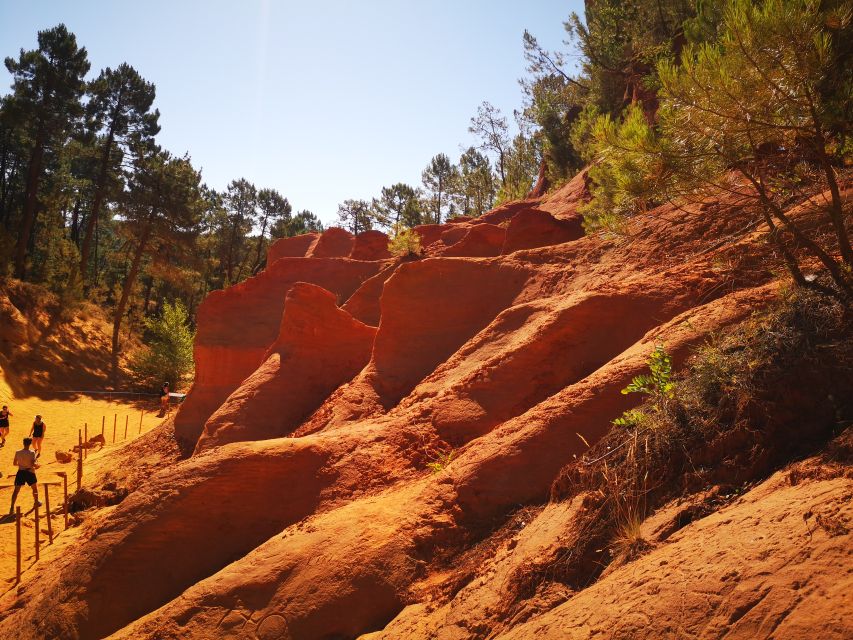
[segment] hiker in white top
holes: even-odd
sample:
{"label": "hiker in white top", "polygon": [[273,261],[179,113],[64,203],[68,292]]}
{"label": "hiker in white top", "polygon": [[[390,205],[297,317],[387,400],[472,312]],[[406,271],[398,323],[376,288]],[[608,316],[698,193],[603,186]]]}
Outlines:
{"label": "hiker in white top", "polygon": [[15,503],[19,492],[22,486],[26,484],[32,488],[35,506],[40,506],[41,504],[38,500],[38,492],[37,479],[35,474],[36,454],[30,448],[32,441],[29,437],[23,440],[24,449],[17,451],[14,457],[14,464],[19,467],[15,477],[10,513],[14,512]]}

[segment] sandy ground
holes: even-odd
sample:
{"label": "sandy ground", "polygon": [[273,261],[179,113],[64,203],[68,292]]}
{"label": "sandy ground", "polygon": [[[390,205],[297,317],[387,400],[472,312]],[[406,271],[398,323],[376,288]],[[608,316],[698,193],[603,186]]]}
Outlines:
{"label": "sandy ground", "polygon": [[[56,451],[69,451],[78,442],[78,431],[88,425],[89,438],[100,433],[103,422],[107,444],[103,451],[92,449],[84,460],[83,487],[87,479],[109,464],[109,453],[158,425],[162,419],[158,414],[157,398],[130,399],[126,396],[107,397],[71,396],[66,398],[48,399],[36,397],[14,397],[0,370],[0,405],[8,405],[12,414],[10,421],[10,433],[5,446],[0,449],[0,471],[3,475],[0,485],[0,514],[7,514],[11,498],[13,479],[16,468],[13,464],[14,452],[22,447],[21,439],[28,435],[35,415],[42,415],[47,429],[37,473],[40,485],[39,493],[41,502],[45,503],[43,483],[61,483],[62,479],[57,472],[67,472],[70,493],[76,488],[76,462],[63,464],[56,461]],[[16,560],[15,556],[16,540],[14,519],[3,515],[0,519],[0,593],[14,584]],[[22,519],[22,568],[25,572],[35,561],[33,498],[30,488],[24,487],[20,492],[17,503],[24,515]],[[55,536],[63,531],[63,486],[49,485],[53,532]],[[41,512],[41,538],[43,545],[49,538],[43,506]],[[116,442],[112,443],[114,422],[116,426]]]}

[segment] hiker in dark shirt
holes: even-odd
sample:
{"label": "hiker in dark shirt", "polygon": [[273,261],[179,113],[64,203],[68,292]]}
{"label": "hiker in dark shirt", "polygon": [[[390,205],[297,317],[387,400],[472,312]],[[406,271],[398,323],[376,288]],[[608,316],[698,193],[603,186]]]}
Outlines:
{"label": "hiker in dark shirt", "polygon": [[26,484],[32,488],[34,501],[34,506],[42,506],[38,499],[38,490],[37,479],[35,474],[36,456],[34,452],[29,449],[33,441],[29,438],[25,438],[23,441],[24,448],[16,452],[14,458],[14,464],[19,467],[15,477],[11,506],[9,513],[13,513],[18,494],[22,486]]}
{"label": "hiker in dark shirt", "polygon": [[9,410],[8,405],[3,405],[0,411],[0,447],[3,447],[8,436],[10,427],[9,421],[9,417],[13,415]]}
{"label": "hiker in dark shirt", "polygon": [[37,415],[31,429],[29,436],[32,440],[34,450],[37,458],[40,457],[42,450],[42,445],[46,430],[46,425],[43,421],[41,415]]}

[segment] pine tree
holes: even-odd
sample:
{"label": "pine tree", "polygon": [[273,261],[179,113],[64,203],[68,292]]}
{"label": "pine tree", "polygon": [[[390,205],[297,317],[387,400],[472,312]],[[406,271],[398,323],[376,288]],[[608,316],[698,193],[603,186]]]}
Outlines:
{"label": "pine tree", "polygon": [[120,329],[129,298],[138,276],[143,257],[147,254],[156,252],[171,245],[192,241],[203,210],[200,187],[200,175],[192,166],[189,158],[174,158],[167,152],[155,148],[144,152],[135,159],[134,171],[130,178],[130,186],[123,209],[123,224],[125,235],[133,248],[129,270],[124,280],[114,314],[112,345],[113,376],[117,374]]}
{"label": "pine tree", "polygon": [[346,229],[355,235],[371,229],[375,218],[371,204],[364,200],[359,200],[349,199],[338,205],[338,221],[342,228]]}
{"label": "pine tree", "polygon": [[458,171],[445,154],[441,153],[433,157],[422,173],[422,181],[429,197],[433,214],[433,223],[441,224],[443,210],[447,197],[448,187]]}
{"label": "pine tree", "polygon": [[13,77],[13,94],[6,99],[6,106],[20,117],[29,148],[21,222],[15,250],[15,274],[22,279],[26,273],[26,260],[35,221],[45,156],[63,145],[79,121],[83,109],[81,99],[85,86],[84,78],[90,67],[85,48],[78,48],[75,36],[62,23],[55,28],[38,32],[38,49],[20,52],[19,59],[5,58],[5,65]]}
{"label": "pine tree", "polygon": [[224,247],[224,257],[223,262],[226,284],[229,285],[239,281],[245,259],[246,239],[255,224],[257,216],[257,188],[246,179],[238,179],[231,182],[228,186],[223,198],[225,216],[222,220],[223,226],[219,231]]}
{"label": "pine tree", "polygon": [[462,213],[468,216],[479,216],[490,209],[493,205],[496,191],[494,177],[489,159],[472,147],[462,154],[459,164],[458,197],[461,205]]}
{"label": "pine tree", "polygon": [[480,149],[493,152],[496,156],[496,166],[502,187],[506,185],[506,157],[509,152],[510,142],[509,131],[507,121],[499,109],[495,107],[485,100],[478,108],[477,115],[471,118],[469,131],[480,138]]}
{"label": "pine tree", "polygon": [[404,183],[397,183],[389,187],[382,187],[381,196],[373,207],[380,212],[380,216],[386,221],[386,226],[391,227],[402,224],[409,228],[421,224],[421,215],[418,190]]}
{"label": "pine tree", "polygon": [[254,266],[251,272],[256,273],[261,264],[267,229],[281,221],[286,226],[291,220],[292,208],[288,200],[277,191],[273,189],[266,188],[260,190],[257,197],[258,201],[259,220],[261,228],[257,243],[257,249]]}
{"label": "pine tree", "polygon": [[104,69],[96,79],[90,83],[88,91],[90,99],[86,106],[86,114],[90,130],[99,136],[97,144],[100,156],[91,209],[87,217],[80,255],[80,273],[83,281],[87,281],[87,272],[94,229],[102,208],[110,180],[110,170],[117,164],[114,153],[120,157],[136,145],[151,145],[154,136],[159,132],[159,110],[150,111],[156,94],[154,84],[145,81],[130,65],[123,63],[114,70],[109,68]]}

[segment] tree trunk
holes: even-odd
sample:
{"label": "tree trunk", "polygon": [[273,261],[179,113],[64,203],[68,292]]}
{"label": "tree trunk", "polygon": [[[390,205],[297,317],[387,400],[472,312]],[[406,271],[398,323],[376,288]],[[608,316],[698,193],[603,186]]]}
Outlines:
{"label": "tree trunk", "polygon": [[774,223],[766,206],[762,206],[762,215],[769,229],[771,239],[780,251],[787,266],[796,284],[802,287],[806,287],[808,283],[801,271],[794,255],[790,252],[780,234],[780,230]]}
{"label": "tree trunk", "polygon": [[144,254],[151,231],[150,225],[143,232],[134,254],[130,270],[124,282],[120,299],[115,310],[112,338],[111,371],[111,376],[113,385],[117,384],[118,364],[118,359],[120,347],[120,331],[122,319],[133,287],[137,278],[142,258]]}
{"label": "tree trunk", "polygon": [[14,193],[10,185],[14,184],[14,180],[17,175],[20,162],[20,158],[17,154],[14,159],[5,189],[2,195],[2,200],[0,200],[0,209],[2,209],[3,215],[2,219],[5,223],[8,220],[13,199]]}
{"label": "tree trunk", "polygon": [[807,248],[828,270],[833,280],[838,286],[841,291],[848,295],[853,294],[853,288],[849,285],[838,263],[823,248],[810,238],[794,223],[787,216],[781,208],[772,201],[765,189],[762,181],[757,179],[742,167],[737,167],[740,172],[753,186],[757,191],[761,205],[788,230],[799,243]]}
{"label": "tree trunk", "polygon": [[262,230],[258,241],[257,248],[257,253],[255,263],[252,270],[253,273],[256,273],[260,265],[261,261],[261,256],[267,223],[268,220],[266,216],[263,221]]}
{"label": "tree trunk", "polygon": [[239,222],[235,222],[232,227],[231,237],[229,242],[226,265],[226,275],[227,277],[226,286],[232,284],[234,264],[234,258],[233,254],[237,236],[237,229],[239,225]]}
{"label": "tree trunk", "polygon": [[438,194],[436,216],[436,224],[441,224],[441,198],[443,190],[443,181],[439,175]]}
{"label": "tree trunk", "polygon": [[87,219],[86,227],[80,255],[79,273],[85,285],[87,278],[87,271],[91,245],[94,229],[105,194],[106,186],[106,178],[109,165],[109,160],[114,140],[114,121],[110,129],[102,154],[100,170],[92,205],[92,210]]}
{"label": "tree trunk", "polygon": [[836,235],[839,246],[840,252],[844,262],[848,267],[853,268],[853,249],[845,227],[843,213],[843,205],[835,174],[824,149],[820,150],[822,168],[823,168],[830,190],[831,198],[831,205],[829,209],[829,213]]}
{"label": "tree trunk", "polygon": [[16,248],[15,261],[15,274],[17,278],[24,279],[26,272],[26,255],[35,220],[37,199],[44,149],[43,137],[41,134],[35,142],[28,169],[23,216]]}
{"label": "tree trunk", "polygon": [[11,131],[7,130],[3,146],[0,150],[0,223],[5,221],[7,214],[5,205],[7,189],[7,179],[6,175],[11,135]]}
{"label": "tree trunk", "polygon": [[148,281],[146,286],[146,290],[144,298],[143,309],[143,315],[147,316],[150,303],[151,295],[153,287],[154,280],[154,276],[149,276]]}
{"label": "tree trunk", "polygon": [[547,160],[543,157],[540,163],[539,171],[537,181],[532,190],[527,194],[526,198],[541,198],[546,194],[550,185],[547,176]]}
{"label": "tree trunk", "polygon": [[81,199],[78,194],[73,211],[72,218],[70,238],[75,245],[79,246],[79,219]]}

